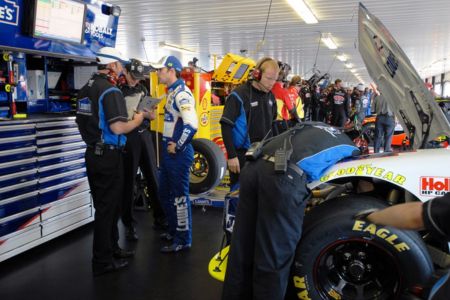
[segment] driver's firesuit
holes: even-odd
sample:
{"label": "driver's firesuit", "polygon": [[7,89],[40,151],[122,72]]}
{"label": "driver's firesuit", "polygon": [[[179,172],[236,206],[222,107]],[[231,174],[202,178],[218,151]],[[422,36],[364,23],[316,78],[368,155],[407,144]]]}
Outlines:
{"label": "driver's firesuit", "polygon": [[338,89],[334,89],[329,95],[329,102],[332,106],[332,125],[339,127],[344,127],[349,115],[348,110],[347,92],[342,88]]}
{"label": "driver's firesuit", "polygon": [[[271,139],[263,146],[261,157],[247,163],[241,174],[240,197],[230,248],[230,252],[222,296],[222,300],[280,300],[284,299],[296,248],[301,236],[304,211],[310,192],[306,185],[309,181],[318,179],[329,167],[341,159],[359,153],[358,149],[346,134],[326,124],[317,122],[304,122]],[[281,148],[285,153],[285,167],[275,171],[275,161],[283,161],[277,154]]]}
{"label": "driver's firesuit", "polygon": [[[190,90],[185,84],[183,80],[179,79],[168,87],[168,93],[165,108],[162,155],[161,171],[160,176],[160,200],[165,210],[168,221],[169,229],[169,233],[174,239],[173,241],[175,245],[190,246],[192,239],[192,231],[191,206],[189,196],[189,175],[194,156],[194,152],[191,141],[198,128],[198,121],[195,106],[195,100]],[[168,142],[172,142],[176,143],[176,154],[169,154],[167,150]]]}

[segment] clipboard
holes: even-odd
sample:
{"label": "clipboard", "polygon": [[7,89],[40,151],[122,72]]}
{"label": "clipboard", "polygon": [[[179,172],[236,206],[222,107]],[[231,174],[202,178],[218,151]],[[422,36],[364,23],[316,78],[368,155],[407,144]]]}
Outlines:
{"label": "clipboard", "polygon": [[161,101],[164,98],[154,98],[147,96],[146,96],[142,98],[138,105],[136,109],[136,111],[143,111],[145,110],[150,111],[154,109]]}

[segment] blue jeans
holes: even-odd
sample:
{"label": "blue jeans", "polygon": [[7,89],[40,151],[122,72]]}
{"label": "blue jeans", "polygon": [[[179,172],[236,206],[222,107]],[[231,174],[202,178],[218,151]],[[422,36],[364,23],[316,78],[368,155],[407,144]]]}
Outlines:
{"label": "blue jeans", "polygon": [[169,227],[169,232],[174,238],[174,243],[180,245],[192,244],[192,226],[191,205],[189,195],[189,184],[190,168],[193,162],[194,156],[194,151],[192,145],[188,144],[184,149],[179,151],[174,154],[169,154],[166,149],[168,144],[163,142],[162,161],[159,182],[160,189],[159,190],[161,203],[165,211]]}
{"label": "blue jeans", "polygon": [[385,115],[377,115],[375,125],[375,131],[374,152],[377,153],[380,151],[381,143],[384,135],[384,152],[388,152],[392,151],[391,147],[392,139],[395,127],[395,120],[393,116]]}

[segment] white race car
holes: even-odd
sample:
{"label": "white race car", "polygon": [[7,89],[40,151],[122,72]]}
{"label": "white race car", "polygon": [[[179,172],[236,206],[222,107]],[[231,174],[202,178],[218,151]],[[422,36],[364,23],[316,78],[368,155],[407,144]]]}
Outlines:
{"label": "white race car", "polygon": [[359,49],[370,74],[384,95],[390,102],[400,123],[409,137],[414,152],[374,154],[342,162],[329,169],[319,181],[309,184],[314,194],[310,211],[306,213],[302,238],[298,246],[287,299],[356,299],[360,300],[379,299],[406,299],[405,294],[417,296],[430,281],[435,271],[433,267],[450,268],[449,244],[443,241],[436,240],[425,232],[420,233],[376,225],[352,218],[357,212],[369,208],[378,208],[409,201],[426,201],[450,191],[450,149],[426,149],[431,141],[441,135],[450,136],[450,125],[408,59],[384,25],[360,3],[359,12]]}

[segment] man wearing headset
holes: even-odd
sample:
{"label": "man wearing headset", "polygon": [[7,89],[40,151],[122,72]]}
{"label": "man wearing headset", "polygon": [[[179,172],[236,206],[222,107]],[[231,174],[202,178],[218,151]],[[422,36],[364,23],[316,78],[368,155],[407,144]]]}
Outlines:
{"label": "man wearing headset", "polygon": [[120,203],[123,193],[123,148],[126,142],[125,134],[133,130],[141,124],[144,117],[142,113],[136,113],[132,120],[128,120],[124,98],[120,90],[116,87],[118,75],[123,71],[121,53],[115,49],[108,46],[100,49],[96,56],[99,71],[91,77],[88,82],[80,91],[78,95],[76,121],[81,135],[87,146],[85,156],[87,175],[95,209],[95,213],[92,266],[94,276],[115,271],[127,266],[128,262],[124,260],[113,260],[133,256],[134,252],[120,249],[117,244],[117,220]]}
{"label": "man wearing headset", "polygon": [[245,162],[245,154],[251,143],[261,141],[267,134],[271,135],[272,126],[277,114],[277,109],[274,96],[271,91],[278,77],[279,69],[278,62],[272,58],[266,57],[258,61],[252,75],[253,79],[238,87],[231,92],[225,103],[223,114],[220,120],[223,140],[227,151],[228,159],[228,167],[230,174],[230,183],[231,189],[234,189],[239,180],[239,174]]}
{"label": "man wearing headset", "polygon": [[[125,182],[124,195],[122,199],[122,222],[126,229],[126,240],[135,241],[139,239],[135,229],[135,221],[133,217],[134,189],[137,170],[139,167],[145,178],[152,203],[154,222],[154,228],[163,228],[166,222],[164,213],[159,200],[156,155],[151,133],[149,129],[149,120],[155,119],[155,113],[153,110],[144,112],[145,120],[139,127],[127,134],[127,140],[125,148],[124,162],[125,168]],[[147,89],[139,82],[144,79],[144,67],[141,61],[135,59],[131,59],[125,65],[124,74],[125,82],[119,86],[128,105],[134,104],[134,108],[143,97],[148,95]],[[134,112],[128,110],[128,118],[132,119]]]}

